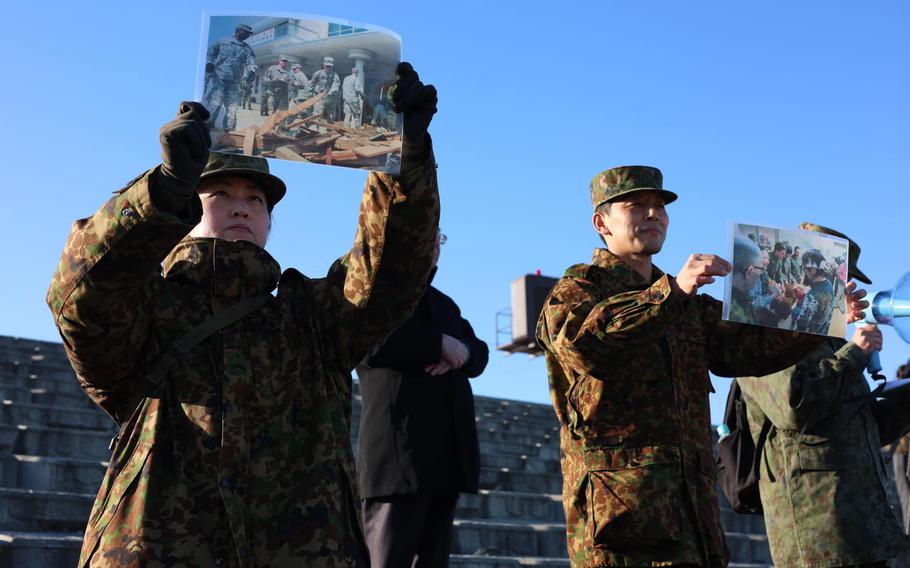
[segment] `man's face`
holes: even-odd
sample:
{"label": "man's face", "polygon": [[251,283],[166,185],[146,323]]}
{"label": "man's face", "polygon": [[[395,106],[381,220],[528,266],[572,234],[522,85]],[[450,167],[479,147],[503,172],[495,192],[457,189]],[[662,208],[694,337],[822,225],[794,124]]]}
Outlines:
{"label": "man's face", "polygon": [[283,60],[279,60],[278,64],[280,69],[286,69],[287,65],[287,61]]}
{"label": "man's face", "polygon": [[235,37],[240,40],[243,41],[250,37],[251,33],[245,30],[240,29],[236,29],[238,30],[235,30]]}
{"label": "man's face", "polygon": [[329,64],[323,64],[323,68],[327,73],[331,73],[333,70],[333,65]]}
{"label": "man's face", "polygon": [[797,258],[800,256],[800,250],[798,247],[793,249],[793,255],[796,259]]}
{"label": "man's face", "polygon": [[774,254],[777,259],[782,260],[786,255],[786,251],[787,250],[783,249],[782,250],[778,250],[774,251]]}
{"label": "man's face", "polygon": [[611,202],[609,213],[594,213],[602,218],[602,228],[595,220],[595,227],[604,238],[610,251],[616,255],[633,254],[653,255],[660,252],[665,239],[669,221],[663,197],[656,191],[638,191],[618,198]]}
{"label": "man's face", "polygon": [[767,251],[762,249],[761,253],[762,263],[763,268],[767,269],[769,265],[769,256]]}
{"label": "man's face", "polygon": [[271,222],[265,194],[257,183],[245,177],[232,175],[223,175],[206,180],[200,184],[198,191],[203,207],[202,219],[190,233],[191,237],[212,237],[232,241],[250,241],[264,248],[268,237]]}

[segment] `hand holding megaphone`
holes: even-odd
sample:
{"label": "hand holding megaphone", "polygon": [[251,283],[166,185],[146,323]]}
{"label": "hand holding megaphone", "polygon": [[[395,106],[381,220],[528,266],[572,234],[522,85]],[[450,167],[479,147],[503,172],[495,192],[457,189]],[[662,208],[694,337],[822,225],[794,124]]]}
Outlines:
{"label": "hand holding megaphone", "polygon": [[[904,342],[910,343],[910,271],[901,277],[894,289],[877,293],[873,298],[864,314],[864,323],[871,324],[888,325],[893,327]],[[878,374],[882,369],[878,352],[873,352],[867,365],[867,369],[874,378],[885,378]]]}

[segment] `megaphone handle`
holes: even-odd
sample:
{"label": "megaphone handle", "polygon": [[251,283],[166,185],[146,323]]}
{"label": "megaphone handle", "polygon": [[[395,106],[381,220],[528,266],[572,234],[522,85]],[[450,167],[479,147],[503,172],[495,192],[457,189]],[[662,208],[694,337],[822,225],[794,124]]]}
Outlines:
{"label": "megaphone handle", "polygon": [[882,371],[882,366],[880,360],[879,351],[872,351],[867,363],[866,369],[870,374],[874,375]]}

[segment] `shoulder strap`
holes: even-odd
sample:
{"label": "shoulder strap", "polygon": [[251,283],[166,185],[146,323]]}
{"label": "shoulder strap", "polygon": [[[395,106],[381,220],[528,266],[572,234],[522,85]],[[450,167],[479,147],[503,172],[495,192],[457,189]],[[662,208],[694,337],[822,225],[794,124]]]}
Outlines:
{"label": "shoulder strap", "polygon": [[263,295],[246,298],[229,307],[211,316],[179,338],[173,340],[147,376],[152,384],[152,391],[156,390],[164,380],[169,370],[189,353],[191,349],[215,333],[241,319],[264,305],[272,297],[269,293]]}

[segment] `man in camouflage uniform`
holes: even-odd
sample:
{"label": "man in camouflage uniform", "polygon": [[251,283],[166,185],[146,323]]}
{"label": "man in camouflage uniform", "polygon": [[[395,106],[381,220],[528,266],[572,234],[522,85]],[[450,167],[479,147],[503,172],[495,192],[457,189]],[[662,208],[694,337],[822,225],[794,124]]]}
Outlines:
{"label": "man in camouflage uniform", "polygon": [[353,67],[352,74],[344,78],[342,85],[342,92],[344,107],[344,126],[351,128],[359,128],[361,124],[362,107],[364,94],[363,85],[360,80],[358,67]]}
{"label": "man in camouflage uniform", "polygon": [[296,63],[292,66],[290,96],[289,104],[292,106],[304,101],[312,96],[312,91],[310,82],[303,71],[301,63]]}
{"label": "man in camouflage uniform", "polygon": [[[197,103],[183,103],[178,118],[161,129],[163,163],[130,182],[91,217],[76,221],[46,297],[81,385],[122,427],[87,527],[79,566],[114,568],[154,566],[233,567],[361,567],[367,564],[351,448],[351,369],[410,314],[422,295],[432,263],[439,211],[435,166],[427,127],[436,107],[435,88],[423,85],[409,64],[401,63],[396,103],[409,119],[401,176],[370,173],[363,195],[354,247],[333,265],[325,278],[311,279],[292,269],[284,272],[264,249],[273,207],[286,191],[282,181],[269,174],[266,159],[208,153],[207,111]],[[255,296],[265,304],[187,350],[174,341],[211,316],[242,305]]]}
{"label": "man in camouflage uniform", "polygon": [[662,173],[653,167],[629,166],[610,169],[596,176],[591,183],[593,223],[610,250],[596,249],[592,263],[571,266],[552,290],[538,320],[537,337],[545,351],[552,399],[561,427],[561,459],[569,557],[574,567],[684,565],[725,566],[729,556],[724,540],[716,492],[717,474],[713,456],[708,393],[713,391],[707,371],[723,376],[767,373],[791,365],[819,342],[819,338],[721,321],[721,302],[696,292],[699,287],[729,273],[730,263],[712,254],[692,254],[675,278],[660,271],[650,260],[663,246],[668,220],[664,205],[676,199],[675,194],[662,188]]}
{"label": "man in camouflage uniform", "polygon": [[803,265],[801,257],[802,255],[800,247],[795,246],[791,255],[789,255],[788,260],[789,273],[791,277],[791,283],[798,285],[802,285],[803,283],[804,274]]}
{"label": "man in camouflage uniform", "polygon": [[208,48],[206,62],[206,72],[210,79],[204,98],[204,104],[213,118],[224,108],[224,118],[223,125],[226,130],[235,130],[237,123],[237,108],[240,102],[242,82],[254,76],[257,68],[253,50],[245,41],[252,33],[252,29],[247,24],[239,24],[235,30],[233,36],[218,39]]}
{"label": "man in camouflage uniform", "polygon": [[279,111],[288,109],[288,92],[292,79],[291,73],[288,69],[288,57],[281,55],[279,59],[278,63],[269,67],[266,72],[263,78],[266,88],[267,114],[273,114]]}
{"label": "man in camouflage uniform", "polygon": [[[871,353],[882,348],[882,333],[876,326],[857,326],[851,341],[829,337],[798,364],[768,376],[737,378],[746,404],[750,431],[756,440],[766,420],[771,422],[762,453],[759,484],[766,528],[775,567],[828,567],[885,565],[885,561],[910,548],[910,542],[905,538],[888,504],[885,487],[887,477],[880,455],[880,448],[910,429],[910,399],[872,400],[863,370]],[[851,240],[849,276],[870,285],[870,280],[855,266],[861,249]],[[815,224],[803,223],[800,228],[847,238],[843,234]]]}
{"label": "man in camouflage uniform", "polygon": [[802,300],[793,310],[794,330],[827,335],[834,309],[834,292],[826,270],[826,260],[823,254],[818,249],[810,249],[803,254],[802,262],[809,289]]}
{"label": "man in camouflage uniform", "polygon": [[322,114],[326,120],[333,122],[337,120],[337,115],[338,97],[340,96],[341,82],[339,76],[334,70],[334,61],[333,57],[325,56],[322,68],[316,71],[312,77],[311,82],[314,94],[326,93],[327,94],[314,105],[314,114]]}
{"label": "man in camouflage uniform", "polygon": [[781,242],[776,242],[770,260],[769,258],[768,274],[771,280],[781,285],[787,284],[788,280],[786,276],[787,272],[785,268],[785,262],[787,257],[786,250],[786,245]]}
{"label": "man in camouflage uniform", "polygon": [[251,110],[252,108],[252,100],[253,78],[249,79],[245,79],[241,81],[240,100],[240,104],[241,108]]}
{"label": "man in camouflage uniform", "polygon": [[734,238],[733,269],[732,273],[731,304],[729,316],[730,320],[742,323],[756,323],[753,306],[754,298],[753,293],[763,271],[762,259],[760,251],[753,241],[743,235],[737,234]]}

